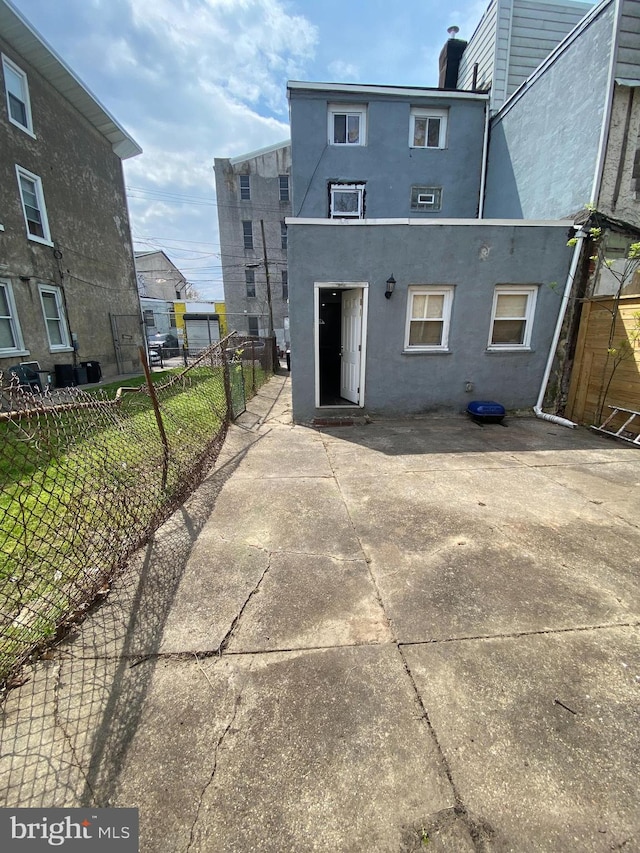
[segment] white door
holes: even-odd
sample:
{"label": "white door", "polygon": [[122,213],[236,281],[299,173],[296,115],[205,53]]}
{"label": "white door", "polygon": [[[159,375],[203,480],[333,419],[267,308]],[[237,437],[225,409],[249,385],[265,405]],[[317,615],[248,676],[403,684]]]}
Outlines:
{"label": "white door", "polygon": [[359,404],[360,386],[361,346],[362,326],[362,291],[356,288],[343,290],[342,295],[341,330],[341,369],[340,396],[356,404]]}

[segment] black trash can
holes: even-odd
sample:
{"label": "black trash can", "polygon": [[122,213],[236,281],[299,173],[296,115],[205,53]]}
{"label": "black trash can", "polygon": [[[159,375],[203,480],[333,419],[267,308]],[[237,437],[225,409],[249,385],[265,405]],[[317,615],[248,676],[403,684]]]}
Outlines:
{"label": "black trash can", "polygon": [[74,385],[82,385],[87,384],[88,380],[87,375],[87,368],[81,365],[73,368],[74,378]]}
{"label": "black trash can", "polygon": [[55,381],[55,385],[57,388],[70,387],[76,384],[74,374],[74,366],[71,364],[54,364]]}
{"label": "black trash can", "polygon": [[80,363],[80,367],[85,368],[87,376],[86,382],[90,383],[95,383],[100,381],[102,377],[101,364],[97,361],[86,361]]}

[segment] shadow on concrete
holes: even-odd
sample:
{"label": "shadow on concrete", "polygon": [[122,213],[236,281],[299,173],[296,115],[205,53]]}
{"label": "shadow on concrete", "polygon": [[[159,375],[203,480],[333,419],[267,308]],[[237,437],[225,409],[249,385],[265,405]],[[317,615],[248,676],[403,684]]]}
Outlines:
{"label": "shadow on concrete", "polygon": [[0,787],[4,792],[0,805],[17,807],[67,807],[81,805],[103,807],[110,805],[120,771],[139,722],[162,639],[165,623],[194,543],[214,508],[219,494],[244,457],[249,447],[261,438],[250,433],[243,449],[206,477],[203,483],[158,531],[148,545],[134,556],[123,573],[114,579],[109,595],[91,608],[83,622],[71,627],[68,633],[41,658],[29,664],[8,695],[2,710],[2,756],[0,760]]}

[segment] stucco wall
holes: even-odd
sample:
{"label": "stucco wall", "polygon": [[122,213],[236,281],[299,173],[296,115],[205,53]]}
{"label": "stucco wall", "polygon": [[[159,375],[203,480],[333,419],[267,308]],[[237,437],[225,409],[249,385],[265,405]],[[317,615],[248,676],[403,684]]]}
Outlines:
{"label": "stucco wall", "polygon": [[[72,363],[72,352],[50,352],[39,296],[38,283],[63,286],[69,329],[78,336],[79,360],[99,360],[105,376],[117,374],[118,370],[109,313],[137,316],[137,323],[127,322],[127,338],[121,349],[123,371],[139,369],[137,347],[142,341],[139,307],[121,161],[112,151],[111,144],[100,134],[27,63],[0,39],[0,49],[28,75],[35,139],[8,121],[3,82],[0,78],[0,212],[5,231],[0,233],[0,276],[11,281],[21,327],[28,355],[0,358],[0,369],[18,361],[36,360],[47,370],[55,363]],[[28,239],[15,169],[16,163],[41,178],[53,248]]]}
{"label": "stucco wall", "polygon": [[492,121],[484,215],[488,218],[556,219],[579,211],[590,199],[598,155],[601,129],[607,96],[607,85],[613,26],[614,3],[610,3],[553,61],[547,68],[506,105]]}
{"label": "stucco wall", "polygon": [[[291,149],[288,144],[246,159],[215,158],[216,189],[226,310],[229,331],[249,332],[247,316],[258,316],[261,334],[268,334],[268,306],[264,256],[260,220],[264,221],[266,252],[269,267],[274,327],[280,345],[288,341],[288,302],[283,298],[282,271],[287,269],[287,251],[282,248],[281,224],[291,213],[291,201],[279,201],[279,176],[291,174]],[[254,265],[256,297],[247,297],[245,272],[247,265]],[[244,249],[242,220],[250,220],[253,224],[253,249]],[[239,175],[249,175],[251,200],[240,200]]]}
{"label": "stucco wall", "polygon": [[[432,218],[475,217],[478,209],[484,125],[485,100],[478,96],[462,99],[430,97],[419,89],[414,96],[302,90],[290,89],[292,150],[295,167],[293,178],[293,215],[301,217],[328,217],[328,184],[333,181],[366,182],[365,218],[424,216]],[[366,146],[327,145],[329,103],[367,104]],[[418,149],[409,147],[410,107],[449,108],[447,146],[443,149]],[[423,213],[410,210],[411,185],[442,187],[442,206],[440,211]]]}
{"label": "stucco wall", "polygon": [[[296,422],[307,422],[328,412],[406,414],[440,411],[463,411],[471,399],[495,399],[510,409],[533,406],[538,393],[571,256],[565,227],[466,224],[437,226],[423,224],[371,225],[297,224],[290,224],[290,266],[296,271],[291,290],[292,370],[293,405]],[[315,409],[314,318],[314,282],[369,282],[365,409]],[[455,286],[448,353],[403,353],[408,289],[409,284],[445,284]],[[529,352],[487,352],[495,284],[539,284],[531,347]],[[398,284],[389,300],[384,297],[385,281],[392,272]],[[464,391],[468,381],[473,382],[473,392]]]}

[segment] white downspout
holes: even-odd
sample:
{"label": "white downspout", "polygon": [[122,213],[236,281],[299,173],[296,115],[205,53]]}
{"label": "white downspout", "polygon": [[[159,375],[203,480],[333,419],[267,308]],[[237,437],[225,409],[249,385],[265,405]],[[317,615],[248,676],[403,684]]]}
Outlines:
{"label": "white downspout", "polygon": [[484,202],[487,170],[488,164],[488,144],[489,132],[490,110],[490,101],[488,98],[485,104],[485,122],[483,146],[482,157],[481,178],[479,194],[480,194],[478,212],[478,219],[482,219],[484,211]]}
{"label": "white downspout", "polygon": [[578,425],[571,420],[543,412],[542,407],[551,371],[567,308],[584,239],[588,235],[580,229],[576,234],[577,242],[575,246],[573,255],[565,286],[562,300],[552,341],[550,346],[548,358],[537,401],[533,408],[536,417],[570,428],[574,428]]}

